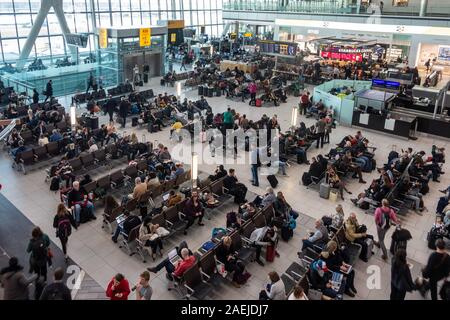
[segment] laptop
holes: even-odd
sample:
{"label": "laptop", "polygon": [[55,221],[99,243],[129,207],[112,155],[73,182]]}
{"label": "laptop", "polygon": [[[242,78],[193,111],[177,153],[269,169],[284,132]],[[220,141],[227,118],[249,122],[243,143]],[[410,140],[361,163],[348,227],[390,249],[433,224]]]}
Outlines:
{"label": "laptop", "polygon": [[168,257],[172,264],[175,265],[178,260],[181,259],[180,256],[179,256],[176,248],[172,249],[168,254]]}
{"label": "laptop", "polygon": [[124,214],[120,214],[122,215],[119,215],[116,219],[117,224],[120,225],[125,221],[126,217]]}
{"label": "laptop", "polygon": [[170,193],[171,192],[168,192],[162,195],[162,197],[164,202],[165,202],[169,199]]}

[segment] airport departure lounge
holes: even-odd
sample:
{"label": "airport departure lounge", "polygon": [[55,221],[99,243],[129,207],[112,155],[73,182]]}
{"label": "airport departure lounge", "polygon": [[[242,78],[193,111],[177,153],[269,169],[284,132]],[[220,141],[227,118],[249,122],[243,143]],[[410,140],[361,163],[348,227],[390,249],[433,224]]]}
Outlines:
{"label": "airport departure lounge", "polygon": [[[245,302],[236,313],[263,317],[276,300],[286,300],[287,306],[298,308],[290,300],[318,300],[327,305],[332,300],[347,300],[356,305],[363,300],[450,300],[450,168],[447,156],[450,152],[450,1],[435,0],[0,0],[0,300],[96,300],[98,304],[115,304],[109,300],[173,300],[172,305],[185,301],[176,314],[216,317],[226,309],[199,307],[208,300]],[[200,300],[200,305],[187,304],[186,300]]]}

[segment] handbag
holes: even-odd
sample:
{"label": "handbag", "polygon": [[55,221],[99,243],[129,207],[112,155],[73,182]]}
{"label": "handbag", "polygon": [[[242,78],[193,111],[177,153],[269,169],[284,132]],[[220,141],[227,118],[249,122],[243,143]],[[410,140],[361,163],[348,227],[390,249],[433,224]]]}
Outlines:
{"label": "handbag", "polygon": [[49,248],[48,247],[47,255],[48,259],[52,259],[54,255],[53,254],[52,250]]}

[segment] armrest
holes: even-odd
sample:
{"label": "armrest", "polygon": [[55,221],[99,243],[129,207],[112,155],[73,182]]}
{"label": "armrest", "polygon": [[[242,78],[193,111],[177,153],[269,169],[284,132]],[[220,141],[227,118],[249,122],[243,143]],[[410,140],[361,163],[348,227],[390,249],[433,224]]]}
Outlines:
{"label": "armrest", "polygon": [[186,217],[186,215],[184,213],[180,212],[178,212],[178,214],[180,218],[181,219],[185,219]]}
{"label": "armrest", "polygon": [[113,182],[112,180],[111,183],[111,185],[114,189],[117,185],[117,183]]}
{"label": "armrest", "polygon": [[167,225],[171,228],[173,227],[173,223],[168,220],[165,220]]}
{"label": "armrest", "polygon": [[189,294],[193,294],[195,291],[187,285],[185,283],[184,285],[189,292]]}
{"label": "armrest", "polygon": [[251,245],[252,241],[251,243],[251,240],[245,237],[241,236],[242,241],[243,241],[249,245]]}
{"label": "armrest", "polygon": [[208,281],[210,278],[211,277],[202,271],[201,272],[202,276],[206,277]]}

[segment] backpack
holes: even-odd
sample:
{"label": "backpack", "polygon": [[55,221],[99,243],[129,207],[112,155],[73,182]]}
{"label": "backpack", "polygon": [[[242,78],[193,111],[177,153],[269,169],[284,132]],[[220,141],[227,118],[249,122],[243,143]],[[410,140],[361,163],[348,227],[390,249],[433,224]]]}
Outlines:
{"label": "backpack", "polygon": [[388,209],[390,210],[388,212],[382,211],[384,210],[380,208],[382,215],[381,226],[379,226],[384,228],[382,229],[389,229],[390,225],[390,213],[392,209]]}
{"label": "backpack", "polygon": [[67,239],[71,234],[71,226],[70,221],[68,217],[65,217],[58,222],[58,226],[57,235],[60,239]]}
{"label": "backpack", "polygon": [[48,300],[64,300],[63,292],[62,292],[57,288],[53,287],[48,294]]}
{"label": "backpack", "polygon": [[51,179],[50,188],[51,191],[58,191],[60,188],[60,177],[59,177],[56,176]]}
{"label": "backpack", "polygon": [[31,250],[32,256],[35,263],[43,262],[47,262],[47,257],[48,251],[46,246],[45,245],[43,237],[40,238],[35,240],[34,240],[31,245],[32,249]]}

